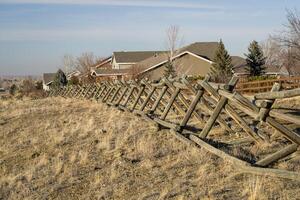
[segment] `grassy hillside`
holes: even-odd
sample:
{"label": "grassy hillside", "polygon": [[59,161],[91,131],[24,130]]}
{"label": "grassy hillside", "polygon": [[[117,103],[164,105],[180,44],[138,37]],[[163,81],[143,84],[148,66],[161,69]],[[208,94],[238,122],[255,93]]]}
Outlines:
{"label": "grassy hillside", "polygon": [[235,172],[229,164],[204,150],[189,146],[177,140],[166,130],[157,132],[155,126],[129,113],[124,113],[95,102],[57,98],[49,98],[38,100],[10,100],[0,101],[0,199],[150,199],[298,199],[300,192],[300,182],[281,179],[242,174]]}

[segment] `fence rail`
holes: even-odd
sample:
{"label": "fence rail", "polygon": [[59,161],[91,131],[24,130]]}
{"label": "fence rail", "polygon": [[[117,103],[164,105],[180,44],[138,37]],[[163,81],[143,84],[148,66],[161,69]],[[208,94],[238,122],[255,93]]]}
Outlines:
{"label": "fence rail", "polygon": [[235,90],[241,93],[254,93],[265,92],[271,90],[274,83],[280,83],[282,88],[287,90],[290,89],[299,88],[300,86],[300,77],[286,77],[284,78],[274,79],[270,80],[252,81],[243,82],[239,82]]}
{"label": "fence rail", "polygon": [[[131,81],[107,81],[99,83],[80,86],[72,86],[49,91],[49,96],[59,96],[75,98],[93,99],[124,111],[132,112],[139,116],[156,124],[159,129],[170,129],[178,139],[203,148],[231,162],[239,170],[250,173],[269,175],[292,179],[300,180],[300,172],[283,170],[277,167],[281,160],[293,162],[297,157],[296,152],[300,144],[300,138],[299,134],[300,126],[299,110],[290,110],[288,112],[272,108],[272,106],[276,99],[300,96],[300,89],[287,90],[281,91],[281,84],[277,82],[273,84],[270,92],[255,95],[254,100],[250,100],[235,90],[238,80],[235,76],[226,84],[221,85],[209,82],[210,77],[193,84],[184,78],[173,80],[164,78],[159,82],[151,82],[145,79],[139,82]],[[270,129],[276,129],[275,135]],[[253,152],[256,148],[262,150]],[[266,145],[270,148],[265,149]]]}

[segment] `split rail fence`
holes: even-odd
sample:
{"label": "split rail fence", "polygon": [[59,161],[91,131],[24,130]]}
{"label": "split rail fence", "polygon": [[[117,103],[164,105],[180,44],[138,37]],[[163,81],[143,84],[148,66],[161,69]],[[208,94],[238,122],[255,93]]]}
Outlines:
{"label": "split rail fence", "polygon": [[[241,172],[275,176],[296,180],[300,180],[299,156],[298,148],[300,144],[300,109],[287,110],[274,109],[273,105],[276,100],[300,96],[300,87],[292,90],[281,91],[281,83],[275,83],[269,92],[256,94],[253,99],[247,98],[234,90],[239,78],[234,77],[226,84],[218,84],[209,82],[210,77],[192,84],[184,77],[173,80],[164,78],[158,82],[151,82],[145,79],[139,82],[131,81],[107,81],[99,83],[80,86],[71,86],[50,91],[48,96],[59,96],[73,98],[93,99],[124,111],[132,112],[136,115],[155,123],[159,129],[169,129],[180,140],[205,149],[230,162]],[[294,163],[294,169],[280,169],[280,162],[289,162]]]}
{"label": "split rail fence", "polygon": [[283,89],[287,90],[291,89],[298,88],[300,87],[300,78],[299,76],[297,77],[286,77],[275,79],[267,80],[253,81],[239,82],[236,87],[235,90],[241,93],[254,93],[265,92],[271,90],[275,82],[276,83],[280,83],[282,88]]}

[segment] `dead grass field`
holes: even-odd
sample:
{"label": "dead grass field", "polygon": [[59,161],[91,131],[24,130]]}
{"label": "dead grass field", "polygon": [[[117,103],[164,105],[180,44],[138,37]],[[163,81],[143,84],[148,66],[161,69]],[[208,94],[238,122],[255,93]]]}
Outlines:
{"label": "dead grass field", "polygon": [[300,199],[300,183],[288,180],[243,174],[239,174],[233,170],[230,164],[203,150],[184,144],[176,139],[172,134],[165,130],[157,132],[155,126],[129,113],[125,113],[95,102],[57,98],[48,98],[37,100],[10,100],[0,101],[0,199],[145,199],[278,199]]}

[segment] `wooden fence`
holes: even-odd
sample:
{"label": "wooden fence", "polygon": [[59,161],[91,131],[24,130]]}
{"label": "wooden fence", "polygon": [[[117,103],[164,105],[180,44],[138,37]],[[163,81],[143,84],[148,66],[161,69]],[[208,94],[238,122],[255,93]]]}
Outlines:
{"label": "wooden fence", "polygon": [[156,124],[159,129],[169,129],[178,139],[196,146],[200,146],[217,155],[233,163],[236,168],[242,172],[275,176],[300,180],[300,173],[281,169],[278,165],[282,160],[292,162],[299,157],[296,152],[300,144],[300,138],[299,134],[300,126],[299,110],[291,110],[287,113],[272,107],[275,100],[290,97],[300,96],[300,89],[281,91],[281,83],[275,83],[269,92],[257,94],[250,100],[234,90],[238,80],[235,76],[226,84],[222,85],[209,82],[209,76],[194,84],[183,78],[175,80],[163,79],[159,82],[150,82],[144,79],[140,82],[128,81],[101,82],[102,83],[79,86],[72,86],[49,91],[49,96],[59,96],[77,98],[93,99],[124,111],[132,112],[139,116]]}
{"label": "wooden fence", "polygon": [[255,81],[239,82],[236,87],[235,90],[241,93],[256,93],[265,92],[271,90],[271,89],[275,82],[276,83],[280,83],[282,88],[283,89],[287,90],[296,88],[300,88],[300,77],[286,77],[282,78],[269,80]]}

